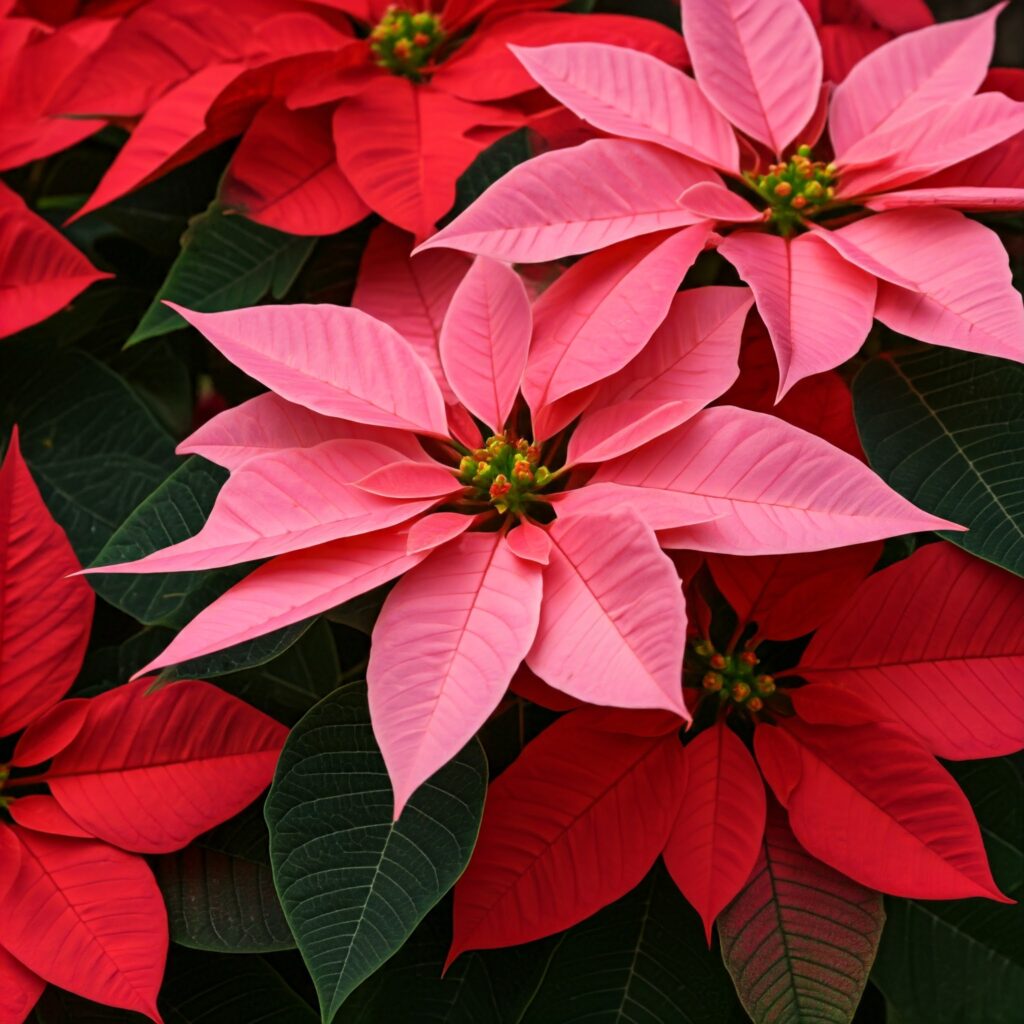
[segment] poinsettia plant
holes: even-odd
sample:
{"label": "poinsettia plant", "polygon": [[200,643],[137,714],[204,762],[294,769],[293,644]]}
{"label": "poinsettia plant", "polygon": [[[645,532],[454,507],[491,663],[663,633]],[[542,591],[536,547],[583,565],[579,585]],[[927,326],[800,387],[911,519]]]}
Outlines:
{"label": "poinsettia plant", "polygon": [[0,1024],[159,1020],[649,1022],[700,1024],[1016,1024],[1023,1001],[1024,793],[1021,580],[1024,576],[1021,243],[1024,72],[1016,55],[1020,8],[937,0],[224,0],[0,0],[0,670]]}
{"label": "poinsettia plant", "polygon": [[88,641],[94,603],[93,592],[83,579],[68,576],[80,567],[62,530],[51,518],[21,456],[15,432],[0,471],[0,736],[17,738],[0,771],[0,1020],[17,1024],[27,1018],[47,981],[102,1003],[161,1019],[156,1005],[168,944],[166,911],[160,891],[143,855],[175,851],[251,803],[268,784],[287,731],[282,725],[206,682],[184,681],[152,693],[147,678],[94,696],[62,699],[75,681]]}

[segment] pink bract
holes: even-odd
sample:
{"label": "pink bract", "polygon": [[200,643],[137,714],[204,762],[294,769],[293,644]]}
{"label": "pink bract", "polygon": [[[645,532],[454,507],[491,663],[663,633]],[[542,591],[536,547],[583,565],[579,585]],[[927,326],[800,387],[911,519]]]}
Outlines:
{"label": "pink bract", "polygon": [[889,42],[862,59],[828,97],[822,89],[822,50],[801,0],[685,0],[682,17],[695,79],[647,54],[601,43],[569,43],[513,50],[540,86],[608,137],[534,158],[511,171],[421,249],[444,246],[501,259],[529,262],[588,252],[656,231],[703,223],[717,231],[719,252],[751,287],[775,348],[780,370],[779,398],[801,378],[833,368],[857,352],[875,318],[912,338],[979,353],[1024,361],[1024,306],[1012,283],[1006,255],[995,234],[960,211],[1024,209],[1024,163],[1010,157],[1024,128],[1024,105],[998,91],[978,92],[986,76],[1001,4],[969,19],[921,28]]}
{"label": "pink bract", "polygon": [[[580,260],[532,304],[511,267],[481,256],[465,274],[463,257],[440,250],[413,258],[411,275],[392,279],[391,303],[383,301],[382,264],[368,261],[355,296],[415,335],[412,340],[358,308],[293,305],[208,314],[178,310],[217,347],[273,391],[211,420],[182,446],[232,470],[205,525],[194,537],[131,563],[89,570],[124,573],[192,570],[271,558],[198,616],[145,671],[209,654],[314,615],[400,576],[379,614],[368,671],[371,717],[394,787],[396,816],[411,793],[459,750],[494,710],[523,661],[548,684],[581,701],[686,714],[679,683],[686,632],[683,592],[665,547],[766,554],[820,549],[918,530],[952,527],[916,509],[881,483],[862,462],[813,435],[765,414],[725,406],[703,410],[735,382],[741,332],[752,300],[746,288],[676,289],[708,236],[703,226],[623,243],[613,262],[602,252]],[[449,281],[447,313],[425,303],[418,280]],[[369,249],[399,245],[394,228],[384,225]]]}

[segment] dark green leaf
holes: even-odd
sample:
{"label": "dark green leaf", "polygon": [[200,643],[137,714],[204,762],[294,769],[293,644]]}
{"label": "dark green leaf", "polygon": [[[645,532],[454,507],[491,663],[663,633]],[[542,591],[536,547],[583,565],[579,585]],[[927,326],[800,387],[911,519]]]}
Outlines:
{"label": "dark green leaf", "polygon": [[173,631],[158,627],[147,627],[130,636],[119,645],[96,648],[88,652],[74,687],[76,695],[92,695],[123,684],[140,668],[158,655],[173,639]]}
{"label": "dark green leaf", "polygon": [[738,1024],[746,1019],[717,951],[709,950],[697,914],[690,908],[660,864],[632,893],[559,937],[541,983],[520,1020],[522,1024],[583,1024],[610,1024],[627,1021],[631,1024]]}
{"label": "dark green leaf", "polygon": [[858,430],[872,466],[890,486],[926,511],[970,528],[968,533],[950,532],[941,535],[979,556],[1024,576],[1024,380],[1024,366],[1002,360],[933,347],[921,353],[871,360],[854,381],[854,399]]}
{"label": "dark green leaf", "polygon": [[[981,899],[937,902],[888,898],[887,925],[872,978],[899,1015],[900,1024],[1019,1024],[1024,998],[1024,905],[1004,905]],[[973,803],[997,883],[1009,895],[1019,901],[1024,897],[1024,783],[1017,768],[1007,758],[949,766]]]}
{"label": "dark green leaf", "polygon": [[197,949],[236,953],[272,951],[291,948],[295,945],[274,887],[270,865],[268,837],[260,806],[256,805],[233,820],[202,836],[184,850],[155,859],[155,874],[167,905],[171,939],[178,944]]}
{"label": "dark green leaf", "polygon": [[349,993],[401,947],[423,917],[453,885],[467,863],[477,836],[486,786],[486,762],[476,740],[416,792],[397,823],[392,820],[393,799],[384,763],[374,739],[362,683],[342,687],[311,710],[294,728],[284,748],[266,805],[275,882],[292,930],[315,983],[324,1021],[332,1021]]}
{"label": "dark green leaf", "polygon": [[310,618],[211,654],[171,666],[161,672],[162,681],[171,681],[190,678],[208,679],[227,675],[265,665],[289,650],[304,634],[316,619]]}
{"label": "dark green leaf", "polygon": [[342,680],[336,647],[329,625],[323,620],[308,625],[305,633],[295,644],[266,664],[240,672],[222,681],[224,688],[284,723],[293,724],[315,704],[334,691]]}
{"label": "dark green leaf", "polygon": [[[317,1024],[317,1013],[293,991],[264,959],[253,956],[229,956],[172,947],[158,1005],[167,1024]],[[147,1024],[148,1018],[121,1010],[103,1006],[51,987],[46,991],[29,1019],[37,1024]]]}
{"label": "dark green leaf", "polygon": [[441,227],[466,209],[496,181],[514,167],[532,157],[534,153],[530,130],[523,128],[504,136],[479,154],[457,180],[455,201],[452,208],[439,223]]}
{"label": "dark green leaf", "polygon": [[[219,490],[227,478],[227,472],[199,457],[192,457],[180,465],[126,519],[95,559],[95,565],[112,564],[136,559],[194,535],[203,525]],[[246,573],[247,567],[236,566],[214,572],[114,575],[97,574],[92,577],[93,586],[102,597],[144,624],[179,628]]]}
{"label": "dark green leaf", "polygon": [[443,902],[425,919],[398,953],[355,991],[345,1005],[344,1024],[378,1024],[393,1021],[414,1021],[418,1024],[518,1024],[541,980],[558,939],[554,938],[501,950],[462,954],[442,978],[443,967],[451,940],[451,901]]}
{"label": "dark green leaf", "polygon": [[87,355],[74,351],[58,352],[54,347],[8,342],[0,347],[0,415],[4,436],[15,422],[20,426],[22,450],[49,509],[67,533],[81,561],[89,563],[133,509],[165,478],[175,465],[172,441],[124,380]]}
{"label": "dark green leaf", "polygon": [[179,316],[162,303],[166,299],[199,311],[211,312],[253,305],[269,293],[279,299],[286,293],[312,250],[316,239],[291,235],[265,227],[236,214],[226,214],[216,200],[208,210],[192,221],[183,239],[181,251],[156,297],[126,344],[131,345],[178,329],[184,324]]}

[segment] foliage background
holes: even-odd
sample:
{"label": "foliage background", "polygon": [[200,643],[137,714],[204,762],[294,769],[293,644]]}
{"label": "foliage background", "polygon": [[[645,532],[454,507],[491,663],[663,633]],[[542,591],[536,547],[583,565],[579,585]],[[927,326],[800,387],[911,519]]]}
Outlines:
{"label": "foliage background", "polygon": [[[225,308],[272,300],[348,303],[371,222],[317,240],[291,237],[222,213],[214,198],[231,143],[64,229],[98,267],[116,273],[46,322],[0,344],[0,437],[19,423],[24,453],[47,502],[84,563],[133,558],[191,534],[200,526],[226,474],[200,459],[177,459],[173,447],[216,402],[238,403],[257,387],[154,300],[167,295],[187,305]],[[402,951],[355,991],[338,1020],[544,1024],[581,1019],[721,1024],[745,1020],[716,950],[706,950],[698,917],[658,869],[632,894],[567,933],[519,949],[467,955],[441,980],[450,908],[442,900]],[[953,519],[965,510],[986,527],[970,535],[978,553],[1024,573],[1024,368],[936,349],[863,365],[853,386],[859,427],[874,468],[913,501],[929,486],[946,494],[947,505],[928,509]],[[316,993],[274,895],[266,828],[256,808],[154,866],[169,905],[173,944],[162,1006],[170,1024],[254,1019],[291,1024],[318,1020]],[[1024,909],[979,901],[939,904],[889,898],[883,943],[857,1021],[896,1024],[994,1024],[1019,1021],[1024,999]],[[304,624],[188,667],[291,725],[338,686],[359,679],[367,662],[368,630],[380,598],[371,595],[318,622]],[[93,577],[100,600],[88,658],[75,692],[90,694],[121,683],[199,609],[246,571],[242,567],[199,576]],[[1018,757],[951,766],[978,814],[997,881],[1011,896],[1024,897],[1024,758]],[[4,175],[5,181],[57,226],[83,202],[126,137],[113,127],[64,153]],[[518,702],[490,722],[483,738],[493,777],[549,719],[548,711]],[[529,136],[519,131],[484,153],[460,180],[457,211],[531,150]],[[126,1021],[129,1016],[50,989],[34,1012],[39,1023]],[[1001,20],[996,64],[1024,67],[1024,3],[1016,2]],[[1011,253],[1016,282],[1024,281],[1024,217],[986,216]],[[677,8],[659,0],[598,0],[594,9],[642,14],[676,25]],[[361,742],[318,751],[337,768],[351,767],[373,742],[364,724]],[[986,0],[932,0],[937,18],[963,17],[990,6]],[[893,445],[892,426],[922,420],[911,451]],[[455,787],[480,781],[479,755],[467,749]],[[985,493],[957,491],[964,474],[982,479]],[[902,342],[876,325],[875,352]],[[952,444],[961,462],[936,479]],[[344,834],[328,837],[331,856],[340,857]],[[358,709],[358,689],[348,687],[343,702]],[[928,395],[934,409],[922,418],[920,394]]]}

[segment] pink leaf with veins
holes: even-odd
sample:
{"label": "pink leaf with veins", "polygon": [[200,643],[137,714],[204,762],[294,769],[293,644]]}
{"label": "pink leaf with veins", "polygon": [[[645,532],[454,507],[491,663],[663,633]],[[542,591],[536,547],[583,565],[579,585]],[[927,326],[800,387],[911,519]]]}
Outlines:
{"label": "pink leaf with veins", "polygon": [[926,208],[943,207],[967,211],[1004,210],[1024,209],[1024,188],[1000,187],[970,187],[949,186],[929,188],[916,188],[886,193],[866,200],[865,207],[878,212],[897,209],[922,207]]}
{"label": "pink leaf with veins", "polygon": [[413,460],[428,461],[428,457],[417,439],[408,432],[358,423],[320,414],[284,399],[272,392],[266,392],[220,413],[201,426],[176,447],[177,454],[196,454],[232,471],[252,458],[285,448],[309,448],[328,440],[349,439],[373,441],[393,449],[397,454]]}
{"label": "pink leaf with veins", "polygon": [[753,206],[741,196],[716,183],[702,182],[688,188],[680,195],[678,202],[680,206],[705,219],[730,223],[755,222],[764,220],[764,213]]}
{"label": "pink leaf with veins", "polygon": [[924,530],[959,528],[921,511],[886,486],[867,466],[816,437],[771,416],[726,406],[705,410],[677,429],[634,452],[600,466],[588,488],[604,482],[682,494],[703,502],[709,514],[721,516],[710,522],[669,531],[661,536],[663,546],[738,554],[769,554],[817,550]]}
{"label": "pink leaf with veins", "polygon": [[836,234],[870,256],[873,266],[893,269],[892,277],[914,284],[912,290],[881,281],[874,315],[889,327],[914,338],[967,351],[1019,360],[1024,359],[1024,307],[1019,293],[1014,289],[1006,252],[995,232],[953,210],[896,210],[879,214],[842,228]]}
{"label": "pink leaf with veins", "polygon": [[675,295],[668,316],[643,350],[623,369],[603,382],[570,438],[567,455],[568,463],[600,461],[623,454],[676,427],[725,392],[737,378],[741,331],[754,297],[748,289],[712,286],[681,291]]}
{"label": "pink leaf with veins", "polygon": [[373,469],[365,476],[353,482],[355,486],[369,493],[383,497],[399,499],[412,499],[447,496],[461,490],[462,486],[449,468],[437,463],[406,461],[397,461]]}
{"label": "pink leaf with veins", "polygon": [[263,306],[217,313],[199,313],[167,302],[233,363],[286,399],[323,414],[376,425],[448,437],[443,398],[425,363],[394,329],[355,309],[324,305]]}
{"label": "pink leaf with veins", "polygon": [[529,299],[521,279],[509,265],[478,256],[454,293],[441,330],[439,348],[442,366],[449,385],[464,406],[474,415],[497,432],[502,431],[518,393],[531,342],[532,318]]}
{"label": "pink leaf with veins", "polygon": [[90,569],[85,572],[122,573],[189,571],[242,563],[392,527],[414,517],[437,502],[436,496],[408,502],[381,497],[360,488],[356,483],[374,470],[393,463],[393,451],[373,442],[345,440],[325,442],[312,448],[282,450],[248,462],[234,472],[219,493],[209,517],[197,535],[135,561]]}
{"label": "pink leaf with veins", "polygon": [[739,171],[739,152],[733,128],[705,96],[693,79],[650,54],[602,43],[561,43],[537,48],[509,47],[537,83],[570,110],[600,130],[622,137],[655,143],[734,174]]}
{"label": "pink leaf with veins", "polygon": [[624,242],[584,258],[563,274],[537,301],[534,311],[534,336],[523,382],[523,393],[532,411],[537,411],[622,369],[647,343],[666,316],[682,278],[703,248],[710,229],[703,223],[668,235],[654,235]]}
{"label": "pink leaf with veins", "polygon": [[652,144],[620,139],[594,139],[571,149],[550,151],[515,167],[499,179],[474,204],[415,251],[445,246],[513,262],[542,262],[586,252],[655,231],[692,224],[701,219],[680,208],[676,200],[687,187],[701,181],[719,181],[717,174],[700,163]]}
{"label": "pink leaf with veins", "polygon": [[751,232],[738,232],[729,236],[718,248],[722,256],[731,262],[756,295],[759,311],[769,331],[779,366],[779,400],[798,380],[836,367],[856,354],[872,326],[876,290],[875,280],[867,273],[843,259],[830,246],[811,233],[789,239]]}
{"label": "pink leaf with veins", "polygon": [[1024,103],[1017,102],[1000,93],[993,92],[976,95],[936,110],[926,111],[914,119],[863,140],[846,153],[838,163],[842,171],[837,192],[840,197],[855,197],[904,186],[989,149],[1024,130]]}
{"label": "pink leaf with veins", "polygon": [[860,140],[927,111],[973,95],[984,80],[991,59],[995,36],[995,20],[1006,4],[998,4],[975,17],[927,27],[892,40],[861,60],[835,89],[830,110],[830,134],[836,154],[841,157]]}
{"label": "pink leaf with veins", "polygon": [[[321,613],[392,580],[422,561],[431,548],[408,553],[410,530],[397,529],[341,540],[280,556],[261,566],[194,617],[159,656],[135,673],[135,678],[165,666],[181,663],[239,644]],[[451,533],[441,532],[442,543]]]}
{"label": "pink leaf with veins", "polygon": [[518,526],[506,534],[505,540],[510,550],[518,557],[542,565],[546,565],[550,562],[551,541],[546,530],[541,528],[527,519],[523,519]]}
{"label": "pink leaf with veins", "polygon": [[405,575],[387,597],[376,624],[367,675],[369,703],[373,727],[394,788],[396,820],[412,793],[461,749],[478,730],[502,698],[515,671],[534,640],[541,601],[542,568],[516,557],[506,546],[499,532],[463,534]]}
{"label": "pink leaf with veins", "polygon": [[388,223],[381,223],[371,234],[362,258],[351,304],[392,327],[405,338],[430,369],[448,402],[456,400],[443,374],[438,348],[441,328],[445,313],[458,285],[471,265],[465,254],[443,249],[410,257],[413,237]]}
{"label": "pink leaf with veins", "polygon": [[817,105],[822,78],[822,57],[814,26],[799,0],[683,0],[683,28],[696,79],[709,99],[735,126],[780,154],[809,121]]}
{"label": "pink leaf with veins", "polygon": [[689,719],[682,697],[681,675],[686,626],[685,605],[679,580],[670,560],[661,551],[651,529],[634,511],[624,508],[608,514],[559,517],[548,530],[552,545],[549,563],[544,573],[544,600],[536,640],[527,657],[528,666],[548,684],[590,703],[622,707],[667,709]]}

